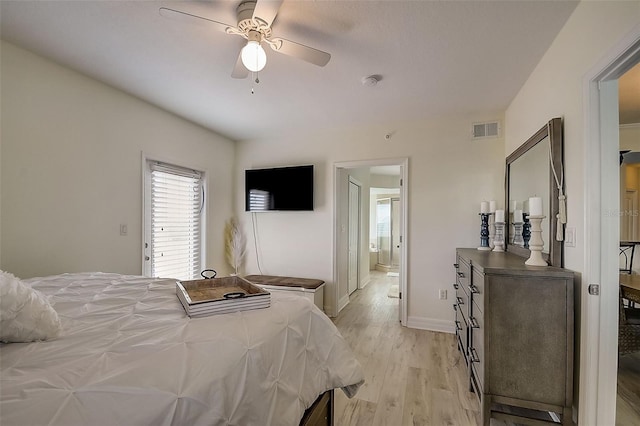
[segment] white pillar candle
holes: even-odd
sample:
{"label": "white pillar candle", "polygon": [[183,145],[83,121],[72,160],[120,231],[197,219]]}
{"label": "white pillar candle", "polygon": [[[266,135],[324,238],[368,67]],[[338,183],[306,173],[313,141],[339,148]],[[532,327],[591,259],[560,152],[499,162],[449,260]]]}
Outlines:
{"label": "white pillar candle", "polygon": [[499,210],[495,210],[495,222],[504,222],[505,215],[505,211],[502,209],[497,209]]}
{"label": "white pillar candle", "polygon": [[515,211],[517,207],[516,200],[510,200],[510,205],[509,209],[510,213],[516,212]]}
{"label": "white pillar candle", "polygon": [[514,211],[514,220],[513,218],[514,223],[522,223],[523,221],[523,213],[521,209],[518,209]]}
{"label": "white pillar candle", "polygon": [[486,201],[482,201],[480,205],[480,213],[488,214],[489,212],[489,203]]}
{"label": "white pillar candle", "polygon": [[532,197],[530,198],[529,199],[529,211],[531,216],[543,216],[542,199],[541,197]]}
{"label": "white pillar candle", "polygon": [[496,202],[495,200],[491,200],[489,203],[489,209],[490,213],[495,213],[496,211]]}

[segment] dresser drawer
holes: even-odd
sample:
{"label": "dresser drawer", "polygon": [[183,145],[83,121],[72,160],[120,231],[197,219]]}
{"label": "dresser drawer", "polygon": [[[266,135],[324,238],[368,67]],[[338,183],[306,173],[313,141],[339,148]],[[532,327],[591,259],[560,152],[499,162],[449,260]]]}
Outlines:
{"label": "dresser drawer", "polygon": [[471,268],[469,263],[464,259],[458,256],[458,260],[456,264],[456,279],[465,292],[469,292],[468,287],[470,283],[471,273]]}
{"label": "dresser drawer", "polygon": [[484,274],[474,270],[472,274],[471,279],[469,285],[467,289],[470,294],[471,300],[476,303],[478,308],[479,308],[480,312],[484,312],[484,298],[485,284],[484,282],[485,278]]}
{"label": "dresser drawer", "polygon": [[469,296],[467,292],[463,291],[464,289],[461,284],[455,293],[454,309],[464,313],[465,318],[469,318],[469,305],[470,301]]}
{"label": "dresser drawer", "polygon": [[484,339],[484,319],[482,313],[478,311],[478,306],[472,301],[470,314],[468,319],[469,331],[469,351],[468,355],[471,367],[474,371],[476,377],[480,388],[484,390],[484,368],[485,362]]}
{"label": "dresser drawer", "polygon": [[456,330],[456,335],[459,343],[459,347],[464,359],[465,365],[468,365],[468,356],[467,352],[469,337],[469,330],[467,316],[465,313],[456,308],[456,318],[455,322]]}

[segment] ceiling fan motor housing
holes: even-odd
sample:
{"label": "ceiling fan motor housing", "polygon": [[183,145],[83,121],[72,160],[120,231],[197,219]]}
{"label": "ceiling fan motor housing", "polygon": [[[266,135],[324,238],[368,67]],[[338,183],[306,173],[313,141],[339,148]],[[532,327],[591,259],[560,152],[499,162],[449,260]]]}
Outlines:
{"label": "ceiling fan motor housing", "polygon": [[266,38],[270,37],[272,32],[270,26],[259,18],[253,16],[256,5],[256,1],[251,0],[242,2],[238,5],[236,12],[237,12],[237,28],[249,38],[251,31],[257,31],[262,34],[262,38]]}

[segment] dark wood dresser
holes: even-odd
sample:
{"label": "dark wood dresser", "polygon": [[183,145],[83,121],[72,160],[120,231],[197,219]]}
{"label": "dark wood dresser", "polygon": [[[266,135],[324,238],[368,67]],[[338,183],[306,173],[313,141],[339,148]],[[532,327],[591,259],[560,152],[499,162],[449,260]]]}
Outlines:
{"label": "dark wood dresser", "polygon": [[459,349],[463,355],[468,373],[470,388],[478,397],[481,409],[481,424],[488,426],[491,417],[519,424],[572,424],[574,335],[574,274],[563,268],[525,266],[525,258],[504,252],[480,251],[476,249],[457,249],[455,293],[456,301],[454,305],[456,330]]}

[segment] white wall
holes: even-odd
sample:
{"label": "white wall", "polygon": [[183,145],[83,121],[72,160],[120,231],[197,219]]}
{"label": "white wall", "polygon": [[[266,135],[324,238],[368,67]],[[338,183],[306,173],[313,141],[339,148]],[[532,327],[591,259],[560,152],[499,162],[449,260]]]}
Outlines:
{"label": "white wall", "polygon": [[398,188],[399,186],[400,177],[398,176],[391,175],[371,174],[371,187],[382,188]]}
{"label": "white wall", "polygon": [[[141,275],[142,217],[142,154],[204,170],[207,174],[209,189],[207,227],[207,266],[226,271],[223,250],[223,223],[232,215],[234,143],[209,131],[124,93],[2,41],[1,49],[2,123],[1,189],[2,268],[22,277],[28,277],[78,271],[106,271]],[[128,224],[128,236],[119,236],[119,224]]]}
{"label": "white wall", "polygon": [[[387,123],[383,126],[285,134],[275,137],[239,143],[237,154],[237,178],[241,189],[244,185],[244,168],[313,163],[316,167],[316,210],[310,213],[277,213],[257,214],[261,266],[264,273],[325,279],[328,287],[325,296],[328,304],[333,303],[333,205],[334,199],[333,166],[335,162],[409,157],[408,234],[408,313],[410,326],[453,329],[451,300],[438,301],[438,288],[451,288],[456,247],[476,247],[479,243],[479,203],[484,199],[504,200],[504,145],[502,139],[474,142],[469,139],[471,122],[496,118],[495,113],[488,116],[440,117],[436,120],[410,123]],[[257,272],[254,250],[250,242],[247,270]],[[246,212],[242,217],[245,230],[251,233],[251,217]],[[383,135],[391,128],[396,129],[390,142],[383,139]],[[245,209],[238,200],[237,210]]]}
{"label": "white wall", "polygon": [[640,123],[635,124],[623,125],[619,128],[620,148],[622,150],[628,149],[636,152],[640,151]]}
{"label": "white wall", "polygon": [[[640,23],[640,2],[612,1],[597,2],[593,1],[581,1],[540,62],[505,113],[506,120],[505,155],[512,152],[538,129],[553,117],[564,117],[565,178],[567,201],[568,226],[577,230],[576,247],[565,247],[565,267],[581,273],[585,270],[584,259],[588,241],[584,241],[584,221],[586,205],[584,195],[590,188],[585,188],[584,180],[585,138],[584,131],[587,127],[585,121],[584,77]],[[583,326],[587,312],[586,287],[588,283],[579,283],[577,294],[581,301],[576,314],[578,338],[585,342]],[[590,361],[580,357],[580,350],[585,348],[578,345],[576,358],[583,369]],[[586,392],[586,379],[579,383],[575,397],[577,402],[580,392]],[[612,395],[598,395],[599,399],[612,400]],[[594,409],[595,404],[591,407],[582,407],[581,412]],[[618,286],[616,282],[600,284]],[[576,378],[581,377],[578,369]]]}

